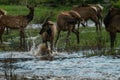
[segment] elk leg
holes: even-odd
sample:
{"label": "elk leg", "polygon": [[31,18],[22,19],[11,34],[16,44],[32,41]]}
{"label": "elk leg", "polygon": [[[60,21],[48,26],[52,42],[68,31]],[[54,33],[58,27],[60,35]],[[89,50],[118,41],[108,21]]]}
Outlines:
{"label": "elk leg", "polygon": [[98,33],[99,29],[101,31],[100,23],[97,16],[96,15],[92,17],[91,18],[91,19],[94,23],[95,21],[96,30]]}
{"label": "elk leg", "polygon": [[22,35],[22,39],[23,43],[22,43],[24,47],[25,45],[25,34],[23,30]]}
{"label": "elk leg", "polygon": [[20,31],[20,45],[22,48],[22,31]]}
{"label": "elk leg", "polygon": [[101,27],[102,25],[102,16],[101,12],[98,16],[100,24]]}
{"label": "elk leg", "polygon": [[72,32],[75,33],[75,34],[77,38],[77,42],[79,45],[79,31],[75,29],[73,29]]}
{"label": "elk leg", "polygon": [[114,42],[116,38],[116,33],[114,33],[110,32],[110,36],[111,42],[111,48],[112,50],[114,46]]}
{"label": "elk leg", "polygon": [[20,29],[20,46],[22,46],[20,47],[25,46],[25,39],[24,30],[22,29]]}
{"label": "elk leg", "polygon": [[53,41],[50,41],[50,44],[51,54],[53,50]]}
{"label": "elk leg", "polygon": [[48,47],[48,45],[47,40],[45,43],[47,49]]}
{"label": "elk leg", "polygon": [[[83,27],[86,27],[84,23],[81,23]],[[78,29],[79,29],[79,28],[78,27]]]}
{"label": "elk leg", "polygon": [[66,45],[67,43],[68,41],[69,43],[69,36],[71,31],[69,29],[66,37]]}
{"label": "elk leg", "polygon": [[0,36],[1,44],[3,41],[2,40],[2,36],[4,32],[4,29],[6,28],[2,27],[0,29],[0,34],[1,32]]}
{"label": "elk leg", "polygon": [[2,35],[0,35],[1,45],[2,43]]}
{"label": "elk leg", "polygon": [[57,36],[55,43],[55,47],[56,45],[60,35],[60,31],[58,31]]}
{"label": "elk leg", "polygon": [[52,51],[53,49],[53,41],[50,41],[50,47]]}
{"label": "elk leg", "polygon": [[87,24],[87,20],[85,20],[85,26],[89,26]]}
{"label": "elk leg", "polygon": [[6,33],[8,36],[9,32],[9,28],[6,27]]}
{"label": "elk leg", "polygon": [[3,41],[2,39],[2,35],[4,34],[0,34],[1,45]]}

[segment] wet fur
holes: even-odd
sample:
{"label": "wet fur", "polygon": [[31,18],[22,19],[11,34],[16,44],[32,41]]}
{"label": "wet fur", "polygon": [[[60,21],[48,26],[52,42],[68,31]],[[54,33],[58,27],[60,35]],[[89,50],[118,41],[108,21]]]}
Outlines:
{"label": "wet fur", "polygon": [[34,54],[37,56],[41,56],[40,59],[43,60],[52,60],[53,58],[52,54],[51,56],[51,52],[50,48],[47,47],[45,43],[41,43],[38,48],[38,51]]}
{"label": "wet fur", "polygon": [[55,24],[51,21],[47,21],[44,25],[44,27],[43,25],[41,31],[40,29],[40,34],[42,38],[43,43],[47,44],[46,45],[46,47],[48,47],[48,43],[47,42],[51,43],[50,44],[50,49],[53,50],[54,45],[54,41],[56,34],[57,29],[56,28]]}

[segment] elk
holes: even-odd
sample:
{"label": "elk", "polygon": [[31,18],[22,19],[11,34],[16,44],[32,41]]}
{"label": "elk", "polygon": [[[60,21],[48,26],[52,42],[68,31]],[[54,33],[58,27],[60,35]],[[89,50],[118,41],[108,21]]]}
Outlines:
{"label": "elk", "polygon": [[[4,28],[4,27],[12,29],[18,29],[20,33],[20,44],[21,48],[23,46],[25,46],[25,37],[24,28],[26,28],[26,27],[31,20],[33,19],[34,13],[34,7],[36,7],[36,5],[34,6],[27,5],[27,7],[29,10],[29,14],[25,15],[11,16],[13,15],[3,15],[0,19],[0,30]],[[2,34],[0,34],[0,35],[4,35]]]}
{"label": "elk", "polygon": [[84,21],[88,21],[86,20],[90,19],[95,23],[96,27],[96,31],[101,31],[100,23],[97,16],[97,11],[95,7],[94,8],[92,7],[87,7],[75,6],[77,7],[73,7],[73,9],[71,9],[79,13],[84,20]]}
{"label": "elk", "polygon": [[96,8],[97,16],[101,26],[102,26],[102,16],[103,6],[102,6],[99,4],[86,4],[81,6],[86,7]]}
{"label": "elk", "polygon": [[110,9],[104,19],[104,22],[106,31],[108,31],[110,36],[111,44],[111,49],[113,49],[115,40],[116,38],[116,33],[119,32],[120,32],[120,9],[118,8],[110,8]]}
{"label": "elk", "polygon": [[75,27],[75,24],[79,24],[81,20],[82,21],[83,20],[79,14],[75,11],[72,10],[70,11],[61,12],[58,16],[57,21],[57,37],[55,42],[55,46],[56,45],[58,38],[59,40],[60,32],[63,31],[69,31],[67,33],[66,42],[67,44],[67,40],[69,39],[69,36],[71,32],[75,33],[75,34],[77,38],[77,43],[79,43],[79,29],[78,31]]}
{"label": "elk", "polygon": [[48,47],[48,43],[47,42],[51,43],[50,44],[50,49],[52,52],[54,45],[54,41],[56,33],[56,24],[55,26],[54,22],[50,21],[48,21],[49,17],[47,18],[46,19],[42,25],[42,28],[39,33],[42,37],[42,40],[44,44],[45,42],[47,49]]}

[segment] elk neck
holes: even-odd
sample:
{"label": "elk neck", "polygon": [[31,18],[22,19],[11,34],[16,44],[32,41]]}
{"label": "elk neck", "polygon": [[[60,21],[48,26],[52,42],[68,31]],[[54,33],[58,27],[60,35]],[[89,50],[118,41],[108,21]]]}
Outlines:
{"label": "elk neck", "polygon": [[30,14],[26,15],[26,19],[28,20],[29,23],[33,18],[34,16],[34,9],[30,9],[29,13]]}

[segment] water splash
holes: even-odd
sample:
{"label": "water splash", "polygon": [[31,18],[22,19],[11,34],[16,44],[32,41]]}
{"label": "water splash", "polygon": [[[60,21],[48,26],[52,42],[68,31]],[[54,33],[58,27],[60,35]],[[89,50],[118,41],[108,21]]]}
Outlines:
{"label": "water splash", "polygon": [[33,54],[35,53],[36,47],[36,43],[35,42],[39,36],[38,34],[37,36],[33,37],[29,37],[28,39],[32,40],[32,46],[30,50],[30,53]]}

